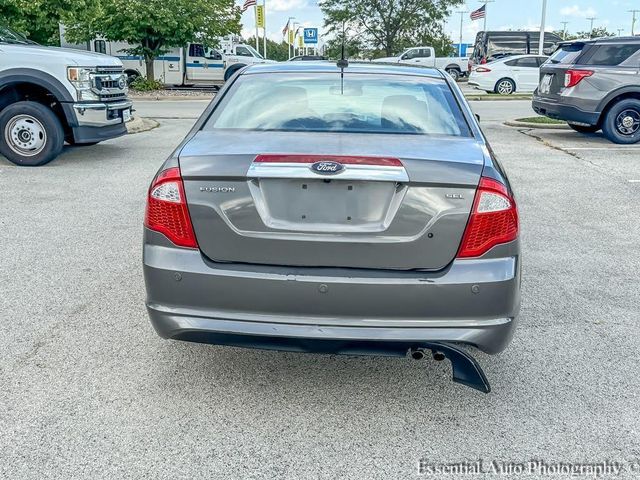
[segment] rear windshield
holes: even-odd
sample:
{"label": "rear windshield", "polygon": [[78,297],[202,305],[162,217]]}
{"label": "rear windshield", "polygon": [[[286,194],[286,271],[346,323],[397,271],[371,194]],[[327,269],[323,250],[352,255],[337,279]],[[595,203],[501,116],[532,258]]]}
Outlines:
{"label": "rear windshield", "polygon": [[579,56],[582,51],[584,44],[573,44],[569,45],[565,45],[561,47],[549,58],[549,62],[555,64],[569,64],[574,63],[575,59]]}
{"label": "rear windshield", "polygon": [[447,83],[443,80],[416,76],[345,74],[343,84],[339,73],[322,73],[300,74],[288,72],[273,74],[245,74],[238,79],[213,112],[203,129],[224,129],[266,131],[300,131],[410,134],[457,136],[469,136],[470,132],[463,115]]}

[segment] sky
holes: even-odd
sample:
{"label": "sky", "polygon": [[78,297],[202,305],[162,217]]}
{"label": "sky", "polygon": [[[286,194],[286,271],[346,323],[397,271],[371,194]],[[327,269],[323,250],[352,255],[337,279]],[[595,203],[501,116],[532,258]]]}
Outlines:
{"label": "sky", "polygon": [[[623,29],[622,34],[630,35],[631,25],[631,9],[640,9],[640,0],[547,0],[546,31],[563,30],[562,22],[566,21],[568,32],[588,31],[590,24],[588,17],[595,17],[594,27],[605,27],[610,31],[615,32],[619,29]],[[323,18],[317,0],[266,0],[267,36],[276,41],[282,40],[282,30],[289,17],[295,17],[297,22],[305,26],[319,28],[321,43]],[[521,29],[539,29],[542,9],[542,0],[496,0],[487,5],[487,29],[494,30]],[[483,28],[483,20],[471,21],[467,12],[463,21],[463,43],[473,43],[476,33]],[[445,32],[457,43],[460,33],[460,14],[455,13],[448,19]],[[253,7],[242,14],[243,36],[255,35]],[[482,2],[478,0],[467,0],[465,6],[454,10],[470,11],[481,6]],[[640,32],[640,13],[637,13],[636,34]]]}

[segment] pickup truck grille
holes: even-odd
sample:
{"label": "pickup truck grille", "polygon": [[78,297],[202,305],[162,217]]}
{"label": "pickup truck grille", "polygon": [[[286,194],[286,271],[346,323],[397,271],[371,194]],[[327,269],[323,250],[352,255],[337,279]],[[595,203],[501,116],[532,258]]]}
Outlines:
{"label": "pickup truck grille", "polygon": [[127,94],[126,76],[123,88],[121,80],[123,76],[123,66],[97,66],[95,75],[92,75],[92,89],[99,97],[101,101],[107,102],[125,99]]}

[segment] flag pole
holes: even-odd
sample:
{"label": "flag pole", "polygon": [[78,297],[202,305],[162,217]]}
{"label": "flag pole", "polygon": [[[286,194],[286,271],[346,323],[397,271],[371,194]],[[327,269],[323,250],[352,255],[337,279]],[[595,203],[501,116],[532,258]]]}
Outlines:
{"label": "flag pole", "polygon": [[259,51],[259,41],[257,13],[257,1],[255,5],[254,3],[254,11],[255,31],[255,46],[257,51]]}
{"label": "flag pole", "polygon": [[487,32],[486,31],[487,23],[487,5],[488,3],[492,3],[496,0],[483,0],[484,8],[484,18],[483,31]]}
{"label": "flag pole", "polygon": [[266,60],[267,56],[267,49],[266,32],[267,34],[266,25],[266,0],[263,0],[263,13],[264,17],[263,22],[263,56]]}

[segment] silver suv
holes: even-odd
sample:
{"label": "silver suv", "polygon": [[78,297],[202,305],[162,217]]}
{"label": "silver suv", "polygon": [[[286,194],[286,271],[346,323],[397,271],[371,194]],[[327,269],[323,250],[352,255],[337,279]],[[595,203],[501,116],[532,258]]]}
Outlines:
{"label": "silver suv", "polygon": [[533,97],[533,109],[539,114],[553,118],[567,121],[570,127],[579,132],[592,133],[602,129],[605,136],[614,143],[631,144],[640,142],[640,37],[613,37],[562,43],[551,57],[540,69],[540,83]]}

